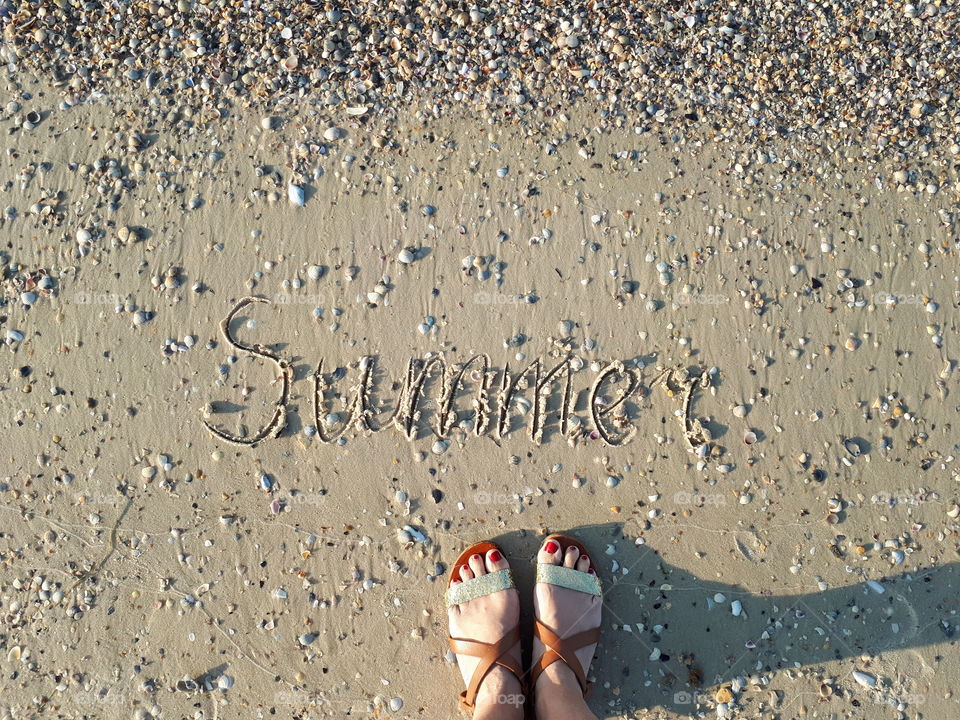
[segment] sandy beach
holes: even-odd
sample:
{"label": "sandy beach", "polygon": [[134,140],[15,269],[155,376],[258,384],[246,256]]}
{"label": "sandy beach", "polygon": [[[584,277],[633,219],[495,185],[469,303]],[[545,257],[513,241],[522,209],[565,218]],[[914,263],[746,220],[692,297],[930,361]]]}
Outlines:
{"label": "sandy beach", "polygon": [[18,107],[3,113],[0,330],[0,609],[0,718],[456,718],[461,679],[448,649],[443,595],[451,562],[473,541],[495,538],[512,562],[522,597],[529,596],[537,547],[548,532],[572,531],[591,549],[605,586],[602,637],[593,666],[590,708],[601,718],[951,718],[958,710],[958,433],[958,187],[949,124],[931,121],[930,147],[909,157],[832,139],[811,150],[803,130],[764,140],[731,139],[708,123],[681,133],[664,120],[607,117],[587,100],[518,122],[455,103],[437,117],[399,106],[378,115],[300,103],[235,108],[214,119],[184,100],[139,89],[88,95],[64,108],[62,88],[24,59],[4,80]]}

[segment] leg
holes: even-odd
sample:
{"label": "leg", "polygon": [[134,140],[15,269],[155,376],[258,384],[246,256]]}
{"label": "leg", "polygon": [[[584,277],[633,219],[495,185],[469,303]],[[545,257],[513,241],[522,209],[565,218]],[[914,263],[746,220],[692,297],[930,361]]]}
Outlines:
{"label": "leg", "polygon": [[[539,620],[552,629],[563,639],[600,626],[602,603],[600,597],[545,583],[536,583],[534,597],[536,614]],[[575,673],[561,660],[548,666],[539,676],[534,689],[537,720],[598,720],[589,709]],[[556,542],[547,540],[538,554],[538,563],[562,565],[585,573],[595,573],[587,556],[581,556],[577,547],[569,547],[564,553]],[[596,646],[592,644],[575,652],[583,670],[589,669]],[[540,639],[534,639],[534,658],[540,657],[546,649]]]}
{"label": "leg", "polygon": [[[451,636],[492,643],[503,637],[518,624],[519,616],[519,595],[514,587],[474,599],[448,609]],[[524,697],[518,678],[504,667],[494,666],[485,676],[477,692],[473,716],[474,720],[523,720]],[[485,556],[475,554],[459,570],[459,577],[451,580],[455,584],[508,568],[510,566],[498,550],[491,550]],[[457,659],[465,684],[470,684],[480,659],[470,655],[458,654]],[[519,660],[521,647],[518,642],[509,654]]]}

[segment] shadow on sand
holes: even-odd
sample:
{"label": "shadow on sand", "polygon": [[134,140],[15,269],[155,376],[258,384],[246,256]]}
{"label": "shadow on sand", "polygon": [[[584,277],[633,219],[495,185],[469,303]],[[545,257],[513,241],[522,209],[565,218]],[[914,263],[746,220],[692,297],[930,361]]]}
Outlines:
{"label": "shadow on sand", "polygon": [[[683,716],[696,713],[693,698],[737,677],[803,667],[869,654],[937,645],[955,647],[960,563],[887,576],[871,583],[862,582],[818,592],[814,579],[797,576],[797,581],[813,588],[811,592],[796,594],[753,593],[735,585],[704,579],[662,561],[654,547],[635,544],[635,536],[624,533],[623,524],[613,523],[564,529],[582,540],[598,561],[605,594],[603,635],[590,674],[596,683],[589,705],[600,718],[623,717],[624,712],[658,707]],[[494,538],[511,560],[524,609],[521,624],[525,639],[531,637],[530,594],[534,578],[534,560],[541,538],[531,533],[513,532]],[[740,616],[734,616],[731,604],[736,600],[743,607]],[[604,554],[610,544],[616,548],[612,558]],[[621,570],[611,573],[612,559],[619,563]],[[717,593],[725,597],[720,603],[713,600]]]}

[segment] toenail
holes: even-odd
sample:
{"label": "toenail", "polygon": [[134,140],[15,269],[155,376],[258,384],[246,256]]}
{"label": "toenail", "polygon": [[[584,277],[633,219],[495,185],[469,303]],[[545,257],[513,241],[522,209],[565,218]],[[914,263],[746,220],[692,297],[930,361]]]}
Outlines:
{"label": "toenail", "polygon": [[478,561],[482,559],[480,555],[478,554],[474,554],[471,559],[476,560]]}
{"label": "toenail", "polygon": [[453,579],[452,582],[453,584],[457,584],[461,583],[461,580],[459,579]]}
{"label": "toenail", "polygon": [[548,541],[543,550],[549,554],[555,554],[559,548],[558,544],[553,541]]}
{"label": "toenail", "polygon": [[589,561],[589,557],[585,554],[580,556],[580,559],[583,560]]}
{"label": "toenail", "polygon": [[494,549],[489,556],[489,560],[494,563],[502,561],[502,556],[500,552]]}

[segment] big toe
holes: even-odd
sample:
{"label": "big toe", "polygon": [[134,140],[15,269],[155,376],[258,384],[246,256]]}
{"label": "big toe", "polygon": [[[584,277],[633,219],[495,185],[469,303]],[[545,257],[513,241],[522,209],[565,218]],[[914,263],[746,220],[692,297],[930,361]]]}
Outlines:
{"label": "big toe", "polygon": [[554,539],[548,537],[539,550],[537,558],[538,563],[543,564],[553,564],[558,565],[562,563],[562,553],[559,543]]}
{"label": "big toe", "polygon": [[488,572],[495,572],[509,568],[509,563],[503,555],[498,549],[491,549],[486,554],[485,560],[486,562],[486,568]]}

